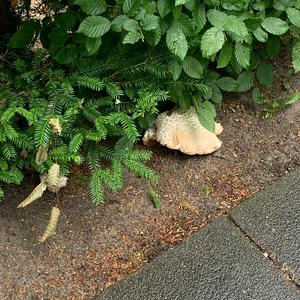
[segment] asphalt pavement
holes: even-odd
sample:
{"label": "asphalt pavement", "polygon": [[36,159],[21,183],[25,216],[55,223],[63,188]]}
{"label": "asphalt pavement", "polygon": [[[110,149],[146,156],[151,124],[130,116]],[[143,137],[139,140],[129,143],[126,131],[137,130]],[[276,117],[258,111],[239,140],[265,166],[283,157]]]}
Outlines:
{"label": "asphalt pavement", "polygon": [[251,300],[300,300],[300,169],[289,174],[282,180],[268,187],[263,191],[244,201],[240,205],[229,211],[228,215],[219,217],[210,222],[207,226],[178,246],[165,252],[152,262],[124,280],[114,285],[95,298],[99,300],[158,300],[162,299],[183,300]]}

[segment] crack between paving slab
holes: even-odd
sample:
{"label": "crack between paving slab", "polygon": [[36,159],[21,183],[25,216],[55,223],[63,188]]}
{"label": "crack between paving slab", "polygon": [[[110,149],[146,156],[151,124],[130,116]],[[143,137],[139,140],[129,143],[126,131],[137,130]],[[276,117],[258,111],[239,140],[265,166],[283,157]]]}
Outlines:
{"label": "crack between paving slab", "polygon": [[298,284],[295,280],[293,272],[292,273],[286,265],[286,264],[281,262],[277,259],[268,253],[269,252],[265,249],[250,236],[247,232],[243,230],[229,214],[225,215],[232,224],[241,232],[259,251],[263,256],[269,259],[272,264],[276,267],[276,269],[280,271],[288,281],[292,284],[300,291],[300,284]]}

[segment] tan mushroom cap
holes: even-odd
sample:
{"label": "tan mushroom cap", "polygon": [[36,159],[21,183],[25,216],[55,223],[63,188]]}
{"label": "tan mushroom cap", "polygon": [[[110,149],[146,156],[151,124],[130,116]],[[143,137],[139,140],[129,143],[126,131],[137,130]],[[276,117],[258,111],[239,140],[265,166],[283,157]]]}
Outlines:
{"label": "tan mushroom cap", "polygon": [[222,143],[218,138],[217,135],[222,134],[223,129],[220,123],[216,123],[215,133],[212,133],[201,125],[194,107],[191,107],[186,113],[177,110],[170,112],[165,112],[160,114],[157,118],[155,123],[156,127],[156,131],[152,128],[145,132],[143,140],[146,145],[152,144],[150,141],[154,139],[163,145],[171,149],[178,150],[188,155],[203,154],[208,154],[217,150],[221,147]]}

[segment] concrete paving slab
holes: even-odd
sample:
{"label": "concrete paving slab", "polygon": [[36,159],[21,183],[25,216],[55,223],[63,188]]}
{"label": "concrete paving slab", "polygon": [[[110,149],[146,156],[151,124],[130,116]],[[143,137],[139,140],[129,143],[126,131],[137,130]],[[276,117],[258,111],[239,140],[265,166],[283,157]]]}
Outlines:
{"label": "concrete paving slab", "polygon": [[300,284],[300,171],[296,171],[291,173],[281,181],[267,188],[262,192],[249,199],[230,211],[230,215],[242,230],[243,230],[258,244],[283,265],[294,278],[297,283]]}
{"label": "concrete paving slab", "polygon": [[164,299],[181,300],[224,300],[280,300],[284,299],[299,300],[299,293],[295,286],[287,281],[282,273],[278,272],[269,259],[265,258],[257,248],[225,217],[219,217],[192,237],[188,239],[179,246],[166,252],[151,263],[143,268],[139,272],[116,284],[95,299],[102,300],[160,300]]}

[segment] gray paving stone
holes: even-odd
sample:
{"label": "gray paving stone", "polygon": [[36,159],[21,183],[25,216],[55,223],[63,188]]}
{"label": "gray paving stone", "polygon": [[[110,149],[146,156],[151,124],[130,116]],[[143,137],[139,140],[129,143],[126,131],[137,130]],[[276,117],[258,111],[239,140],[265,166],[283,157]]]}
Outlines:
{"label": "gray paving stone", "polygon": [[245,201],[234,209],[230,211],[230,215],[241,228],[269,253],[276,257],[278,261],[285,265],[295,277],[295,281],[300,285],[300,171],[296,171],[291,173],[281,181],[274,185],[274,184],[262,192],[257,194],[252,198]]}
{"label": "gray paving stone", "polygon": [[289,283],[270,261],[263,256],[226,217],[220,217],[179,246],[166,252],[158,258],[135,274],[116,284],[95,299],[102,300],[149,300],[160,300],[164,299],[181,300],[222,300],[280,300],[284,299],[299,300],[299,293],[293,284]]}

